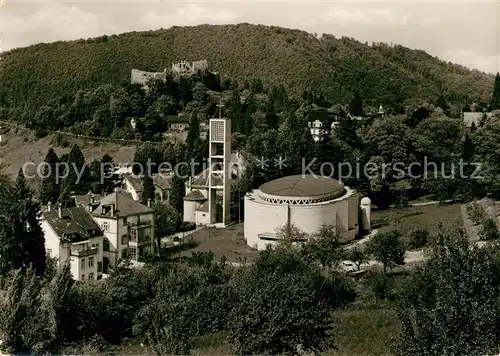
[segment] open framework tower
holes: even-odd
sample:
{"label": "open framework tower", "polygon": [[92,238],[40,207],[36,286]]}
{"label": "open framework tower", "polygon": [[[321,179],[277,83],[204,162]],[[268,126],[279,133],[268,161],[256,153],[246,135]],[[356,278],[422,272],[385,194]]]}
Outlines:
{"label": "open framework tower", "polygon": [[[231,120],[226,118],[218,117],[220,118],[210,120],[209,155],[209,197],[208,206],[209,210],[210,224],[221,224],[225,227],[230,221],[230,199],[231,177]],[[222,192],[222,221],[217,221],[217,200],[220,192]]]}

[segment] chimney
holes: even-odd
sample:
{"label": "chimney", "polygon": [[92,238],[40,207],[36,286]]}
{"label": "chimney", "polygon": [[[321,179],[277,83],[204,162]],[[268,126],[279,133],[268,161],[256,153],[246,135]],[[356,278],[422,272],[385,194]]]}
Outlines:
{"label": "chimney", "polygon": [[62,204],[59,204],[58,207],[58,215],[61,220],[62,218]]}
{"label": "chimney", "polygon": [[115,204],[111,204],[111,216],[114,217],[115,213]]}
{"label": "chimney", "polygon": [[150,197],[147,201],[147,207],[150,208],[151,208],[151,201]]}
{"label": "chimney", "polygon": [[50,200],[47,204],[47,211],[50,212],[51,210],[51,204]]}
{"label": "chimney", "polygon": [[95,198],[94,194],[91,194],[90,199],[90,204],[94,204],[95,202]]}

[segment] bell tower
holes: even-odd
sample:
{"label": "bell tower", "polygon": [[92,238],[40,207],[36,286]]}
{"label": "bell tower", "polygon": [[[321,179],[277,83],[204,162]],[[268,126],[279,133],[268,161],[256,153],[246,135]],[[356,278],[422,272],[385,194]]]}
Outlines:
{"label": "bell tower", "polygon": [[[222,117],[222,107],[225,106],[221,103],[217,105],[219,108],[219,118],[210,119],[209,144],[209,204],[208,211],[210,219],[210,224],[226,226],[230,221],[230,199],[231,177],[231,120],[226,118]],[[220,196],[221,200],[222,210],[222,217],[218,219],[217,212],[217,202]]]}

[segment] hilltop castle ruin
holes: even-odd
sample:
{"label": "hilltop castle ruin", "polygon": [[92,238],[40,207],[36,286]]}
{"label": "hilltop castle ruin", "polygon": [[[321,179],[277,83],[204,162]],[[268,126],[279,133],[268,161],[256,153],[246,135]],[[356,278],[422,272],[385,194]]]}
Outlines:
{"label": "hilltop castle ruin", "polygon": [[[171,69],[171,73],[175,75],[190,75],[194,74],[199,71],[208,70],[208,64],[207,60],[202,60],[190,62],[183,60],[176,63],[172,63]],[[158,79],[164,81],[166,80],[167,72],[166,67],[163,72],[149,72],[136,69],[131,69],[131,84],[138,84],[142,85],[147,90],[147,82],[152,79]]]}

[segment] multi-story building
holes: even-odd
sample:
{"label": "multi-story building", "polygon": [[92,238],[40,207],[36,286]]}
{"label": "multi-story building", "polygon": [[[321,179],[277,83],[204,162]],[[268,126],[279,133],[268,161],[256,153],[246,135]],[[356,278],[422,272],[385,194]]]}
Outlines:
{"label": "multi-story building", "polygon": [[116,188],[115,192],[103,198],[92,214],[104,233],[103,250],[103,262],[105,270],[108,265],[115,265],[119,259],[129,258],[133,262],[143,262],[146,257],[154,253],[154,217],[152,208],[135,201],[128,194]]}
{"label": "multi-story building", "polygon": [[51,258],[57,258],[60,264],[69,262],[71,271],[75,280],[96,280],[102,278],[103,270],[103,233],[98,225],[94,220],[90,212],[83,206],[64,209],[59,206],[53,210],[49,204],[47,209],[42,215],[43,219],[41,225],[45,235],[45,242],[47,253]]}

